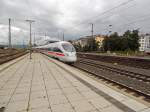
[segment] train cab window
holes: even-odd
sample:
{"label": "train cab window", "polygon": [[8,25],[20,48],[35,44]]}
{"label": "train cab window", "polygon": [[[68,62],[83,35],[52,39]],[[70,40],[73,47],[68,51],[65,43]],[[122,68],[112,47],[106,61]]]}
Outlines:
{"label": "train cab window", "polygon": [[62,53],[62,52],[59,48],[55,47],[53,49],[54,52],[58,52]]}
{"label": "train cab window", "polygon": [[75,52],[75,47],[74,49],[73,45],[67,43],[63,43],[62,46],[65,51],[70,52]]}

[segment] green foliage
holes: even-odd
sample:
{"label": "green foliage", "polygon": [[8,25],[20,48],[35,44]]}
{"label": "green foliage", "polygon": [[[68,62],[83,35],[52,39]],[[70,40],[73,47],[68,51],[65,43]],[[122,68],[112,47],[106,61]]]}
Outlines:
{"label": "green foliage", "polygon": [[71,45],[73,43],[72,40],[68,40],[69,43],[70,41]]}
{"label": "green foliage", "polygon": [[81,52],[82,51],[82,47],[80,43],[76,44],[74,44],[74,46],[76,50],[76,51]]}
{"label": "green foliage", "polygon": [[85,50],[90,51],[97,51],[98,47],[98,43],[96,42],[95,38],[92,38],[92,37],[88,39],[88,42],[86,46],[85,45]]}
{"label": "green foliage", "polygon": [[138,30],[134,30],[132,31],[128,30],[122,35],[124,36],[119,36],[116,32],[105,39],[103,43],[104,50],[106,51],[110,50],[111,51],[123,51],[130,50],[134,51],[138,50],[139,46],[139,42],[137,41],[139,41],[139,37],[138,32],[139,34]]}

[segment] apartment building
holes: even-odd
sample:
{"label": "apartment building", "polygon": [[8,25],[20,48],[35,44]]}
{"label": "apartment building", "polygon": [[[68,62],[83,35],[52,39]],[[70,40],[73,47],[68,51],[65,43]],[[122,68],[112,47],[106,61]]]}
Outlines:
{"label": "apartment building", "polygon": [[139,38],[139,45],[140,43],[139,51],[144,51],[148,48],[150,48],[150,34],[141,34]]}

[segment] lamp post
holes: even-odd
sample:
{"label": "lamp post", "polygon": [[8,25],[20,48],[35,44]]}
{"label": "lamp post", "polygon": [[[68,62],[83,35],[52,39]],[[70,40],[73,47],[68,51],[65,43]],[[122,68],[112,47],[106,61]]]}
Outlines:
{"label": "lamp post", "polygon": [[32,42],[31,31],[31,26],[33,22],[36,22],[33,20],[27,20],[25,21],[29,22],[30,28],[30,38],[29,43],[30,55],[30,59],[32,59],[31,55],[32,45],[31,40]]}

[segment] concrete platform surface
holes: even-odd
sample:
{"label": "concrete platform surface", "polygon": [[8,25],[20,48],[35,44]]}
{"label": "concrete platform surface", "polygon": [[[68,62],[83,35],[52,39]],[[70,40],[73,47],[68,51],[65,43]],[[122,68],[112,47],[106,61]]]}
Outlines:
{"label": "concrete platform surface", "polygon": [[27,57],[26,57],[14,64],[5,69],[0,71],[0,108],[5,106],[4,112],[150,112],[150,108],[149,107],[114,90],[102,84],[97,82],[78,71],[67,65],[47,57],[40,54],[34,53],[31,60]]}

